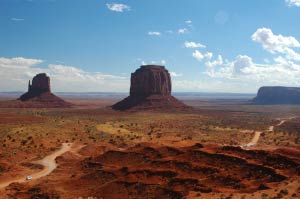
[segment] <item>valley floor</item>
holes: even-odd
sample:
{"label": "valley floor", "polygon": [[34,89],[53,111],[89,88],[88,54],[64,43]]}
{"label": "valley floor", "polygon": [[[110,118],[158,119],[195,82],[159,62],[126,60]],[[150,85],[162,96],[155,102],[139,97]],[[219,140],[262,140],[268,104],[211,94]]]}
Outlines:
{"label": "valley floor", "polygon": [[[66,99],[77,105],[73,108],[59,109],[26,109],[0,108],[0,198],[6,199],[48,198],[52,199],[107,198],[241,198],[300,198],[300,106],[254,106],[235,101],[214,102],[190,100],[184,102],[195,108],[193,110],[179,111],[165,111],[117,112],[108,107],[116,100],[78,99]],[[25,181],[26,176],[32,176],[32,180]]]}

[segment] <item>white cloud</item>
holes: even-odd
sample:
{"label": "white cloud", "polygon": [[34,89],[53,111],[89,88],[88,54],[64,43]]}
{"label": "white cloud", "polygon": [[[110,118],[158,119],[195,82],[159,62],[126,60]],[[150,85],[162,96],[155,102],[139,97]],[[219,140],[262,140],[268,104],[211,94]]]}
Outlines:
{"label": "white cloud", "polygon": [[209,60],[205,62],[206,70],[206,72],[205,73],[209,75],[211,77],[215,77],[215,69],[217,66],[221,66],[223,63],[223,59],[221,55],[218,55],[218,58],[215,60],[211,61]]}
{"label": "white cloud", "polygon": [[220,55],[218,55],[218,58],[216,60],[212,61],[208,61],[204,64],[209,68],[213,68],[217,66],[219,66],[223,64],[223,57]]}
{"label": "white cloud", "polygon": [[17,21],[15,22],[23,21],[26,19],[20,18],[11,18],[12,21]]}
{"label": "white cloud", "polygon": [[286,2],[288,6],[295,6],[300,7],[300,0],[285,0],[285,2]]}
{"label": "white cloud", "polygon": [[43,61],[39,59],[29,59],[21,57],[16,58],[0,58],[0,76],[1,82],[0,87],[0,91],[25,91],[27,87],[28,80],[30,80],[37,74],[42,72],[46,73],[50,76],[51,80],[51,86],[53,91],[81,91],[85,92],[90,91],[123,91],[128,90],[129,86],[129,78],[121,76],[117,76],[108,74],[104,74],[99,72],[88,72],[76,67],[63,65],[50,64],[42,67],[38,65],[43,63]]}
{"label": "white cloud", "polygon": [[166,60],[161,60],[161,64],[165,65],[166,64]]}
{"label": "white cloud", "polygon": [[300,42],[295,38],[291,36],[287,36],[287,37],[280,34],[279,35],[275,35],[272,31],[271,29],[265,28],[259,28],[252,36],[252,40],[254,41],[262,44],[263,48],[270,52],[274,54],[279,53],[285,55],[287,59],[300,61],[300,54],[295,52],[292,48],[299,48],[300,46]]}
{"label": "white cloud", "polygon": [[178,34],[184,34],[188,32],[188,29],[184,28],[180,28],[179,30],[178,28]]}
{"label": "white cloud", "polygon": [[14,68],[20,69],[24,68],[28,68],[41,63],[43,62],[43,60],[37,59],[27,59],[22,57],[8,58],[0,57],[0,67],[3,68],[9,68],[7,69]]}
{"label": "white cloud", "polygon": [[[219,81],[227,85],[226,89],[220,84],[215,84],[217,89],[224,88],[223,91],[230,92],[234,90],[240,92],[256,92],[259,86],[268,85],[274,85],[291,86],[300,85],[300,52],[299,54],[300,42],[295,37],[289,36],[284,36],[280,34],[277,35],[273,33],[271,29],[265,28],[260,28],[251,36],[252,40],[261,44],[264,49],[270,52],[270,57],[264,59],[263,63],[257,63],[249,55],[239,55],[232,60],[224,59],[223,55],[219,55],[215,58],[213,58],[213,53],[208,51],[200,52],[199,50],[195,50],[192,55],[196,59],[201,62],[204,61],[206,82],[201,82],[206,85],[209,81],[213,85],[215,81]],[[204,89],[196,86],[195,85],[200,81],[185,81],[181,87],[184,86],[197,89]],[[186,47],[197,47],[192,43],[186,42]],[[176,84],[176,88],[180,85]]]}
{"label": "white cloud", "polygon": [[[259,28],[252,36],[252,40],[262,44],[262,47],[270,53],[270,55],[274,56],[273,60],[265,58],[263,64],[257,63],[248,55],[239,55],[234,59],[230,61],[219,55],[217,59],[213,60],[210,59],[206,60],[205,65],[206,69],[204,73],[212,79],[232,84],[232,86],[243,85],[248,85],[246,90],[250,90],[249,86],[253,88],[250,89],[254,91],[259,87],[263,85],[274,85],[291,86],[300,84],[300,54],[291,48],[300,48],[300,43],[293,37],[288,37],[273,34],[272,30],[265,28]],[[204,57],[203,53],[195,52],[195,56],[201,61]]]}
{"label": "white cloud", "polygon": [[171,77],[179,77],[183,76],[183,74],[174,72],[170,72]]}
{"label": "white cloud", "polygon": [[290,60],[288,60],[282,57],[278,57],[274,59],[274,63],[260,64],[254,62],[252,58],[246,55],[238,55],[235,59],[231,61],[218,59],[212,62],[206,62],[206,70],[205,74],[212,78],[222,79],[226,79],[226,82],[238,82],[242,84],[245,83],[251,85],[256,83],[258,86],[267,85],[300,85],[300,65]]}
{"label": "white cloud", "polygon": [[161,34],[162,33],[155,31],[150,32],[152,31],[148,32],[148,35],[155,36],[160,36]]}
{"label": "white cloud", "polygon": [[194,42],[190,42],[186,41],[184,44],[185,47],[188,48],[206,48],[206,46],[200,43]]}
{"label": "white cloud", "polygon": [[108,9],[115,12],[119,12],[130,11],[131,7],[130,9],[130,6],[123,4],[111,3],[107,3],[106,5]]}
{"label": "white cloud", "polygon": [[250,68],[255,65],[254,64],[251,57],[250,57],[246,55],[238,55],[234,61],[232,63],[233,73],[236,75],[238,75],[244,72],[242,71],[246,68]]}
{"label": "white cloud", "polygon": [[300,43],[295,38],[290,36],[288,37],[287,37],[280,35],[274,35],[271,29],[265,28],[259,28],[252,36],[252,40],[254,41],[262,44],[264,48],[265,49],[273,53],[276,52],[283,52],[286,47],[300,47]]}
{"label": "white cloud", "polygon": [[195,50],[192,55],[193,57],[199,61],[202,61],[204,59],[211,59],[213,56],[214,55],[210,52],[204,53],[204,54],[197,50]]}

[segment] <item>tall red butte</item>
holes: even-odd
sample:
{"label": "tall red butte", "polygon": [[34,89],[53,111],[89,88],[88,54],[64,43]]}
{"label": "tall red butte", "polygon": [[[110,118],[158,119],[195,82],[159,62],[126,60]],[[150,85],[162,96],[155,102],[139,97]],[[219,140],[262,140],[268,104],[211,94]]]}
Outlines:
{"label": "tall red butte", "polygon": [[66,102],[52,93],[51,94],[50,83],[50,78],[44,73],[40,73],[42,74],[37,74],[33,79],[31,85],[29,80],[28,91],[21,96],[18,100],[24,102],[24,106],[27,107],[42,107],[46,108],[59,107],[70,107],[71,105],[70,103]]}
{"label": "tall red butte", "polygon": [[171,78],[169,73],[164,66],[150,65],[144,65],[131,74],[131,79],[130,96],[117,103],[111,107],[116,110],[139,109],[158,109],[183,108],[188,107],[171,95],[172,86],[171,83]]}

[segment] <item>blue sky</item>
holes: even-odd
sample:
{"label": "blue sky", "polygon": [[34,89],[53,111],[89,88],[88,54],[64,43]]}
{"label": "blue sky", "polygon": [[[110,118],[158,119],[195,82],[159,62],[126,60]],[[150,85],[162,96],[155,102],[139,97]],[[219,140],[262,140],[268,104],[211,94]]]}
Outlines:
{"label": "blue sky", "polygon": [[142,64],[163,64],[171,72],[174,91],[235,92],[254,92],[262,85],[277,85],[300,86],[300,30],[299,26],[300,10],[300,0],[253,0],[249,1],[235,0],[150,0],[105,1],[101,0],[0,0],[0,91],[21,91],[26,89],[26,82],[39,72],[46,72],[51,76],[53,91],[128,91],[130,82],[130,74]]}

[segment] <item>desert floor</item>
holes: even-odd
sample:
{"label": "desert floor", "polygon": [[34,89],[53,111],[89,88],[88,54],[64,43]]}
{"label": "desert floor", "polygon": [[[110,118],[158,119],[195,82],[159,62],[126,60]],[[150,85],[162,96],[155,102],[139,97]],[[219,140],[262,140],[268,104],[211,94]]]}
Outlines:
{"label": "desert floor", "polygon": [[[66,100],[74,104],[74,108],[58,109],[0,108],[0,199],[7,199],[78,199],[95,198],[99,199],[154,198],[239,198],[300,198],[300,106],[259,106],[237,101],[207,101],[189,100],[183,101],[194,108],[189,110],[165,111],[136,111],[118,112],[108,108],[118,99],[77,99],[67,98]],[[32,176],[32,180],[26,181],[26,176]]]}

